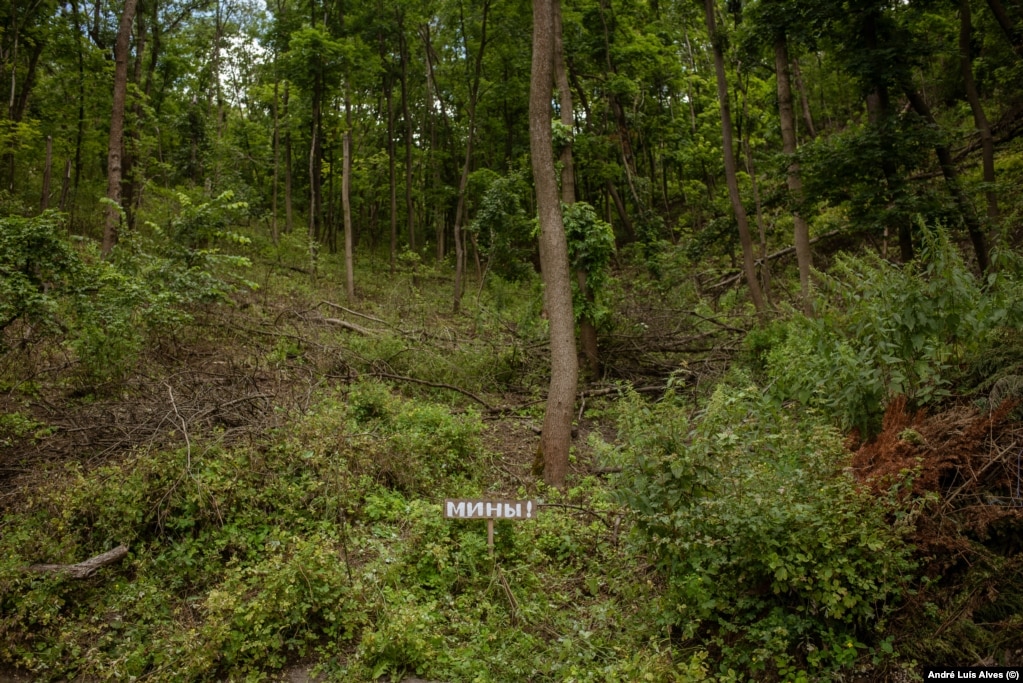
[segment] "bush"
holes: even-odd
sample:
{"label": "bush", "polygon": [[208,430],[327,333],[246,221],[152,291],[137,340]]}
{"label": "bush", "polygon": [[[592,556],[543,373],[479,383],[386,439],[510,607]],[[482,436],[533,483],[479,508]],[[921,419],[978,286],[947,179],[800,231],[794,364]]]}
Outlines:
{"label": "bush", "polygon": [[887,647],[880,638],[888,615],[904,594],[903,577],[913,567],[902,523],[890,524],[891,508],[858,489],[844,466],[848,457],[837,434],[808,413],[793,413],[764,396],[759,386],[719,386],[702,415],[692,419],[671,395],[652,408],[634,396],[623,407],[619,425],[628,463],[619,495],[635,512],[644,547],[656,556],[669,582],[664,618],[684,641],[709,645],[723,672],[732,669],[760,678],[767,672],[790,678],[800,673],[817,678],[849,666],[867,649]]}
{"label": "bush", "polygon": [[919,260],[901,267],[869,254],[859,257],[839,256],[831,275],[824,277],[819,318],[793,317],[778,334],[756,336],[756,344],[781,339],[773,348],[762,348],[772,395],[780,400],[793,400],[821,409],[847,429],[857,427],[865,438],[878,432],[885,403],[893,395],[906,395],[916,407],[935,402],[949,395],[950,379],[960,364],[995,342],[1004,326],[1018,325],[1023,309],[1011,272],[1006,272],[985,285],[973,276],[943,231],[926,232]]}

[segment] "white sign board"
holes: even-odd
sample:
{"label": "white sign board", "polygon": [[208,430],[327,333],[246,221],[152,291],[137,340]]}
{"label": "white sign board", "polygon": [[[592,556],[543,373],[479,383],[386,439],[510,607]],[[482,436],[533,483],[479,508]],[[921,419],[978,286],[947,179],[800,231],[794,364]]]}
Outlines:
{"label": "white sign board", "polygon": [[467,499],[446,499],[444,503],[444,517],[450,519],[494,519],[525,520],[536,519],[538,508],[537,502],[532,500],[518,501]]}

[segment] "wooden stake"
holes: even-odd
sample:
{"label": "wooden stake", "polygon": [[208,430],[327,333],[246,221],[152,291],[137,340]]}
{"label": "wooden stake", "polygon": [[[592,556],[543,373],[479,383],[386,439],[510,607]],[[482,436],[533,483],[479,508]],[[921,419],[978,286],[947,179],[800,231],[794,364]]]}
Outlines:
{"label": "wooden stake", "polygon": [[494,554],[494,518],[487,518],[488,540],[488,548],[490,554],[492,558]]}

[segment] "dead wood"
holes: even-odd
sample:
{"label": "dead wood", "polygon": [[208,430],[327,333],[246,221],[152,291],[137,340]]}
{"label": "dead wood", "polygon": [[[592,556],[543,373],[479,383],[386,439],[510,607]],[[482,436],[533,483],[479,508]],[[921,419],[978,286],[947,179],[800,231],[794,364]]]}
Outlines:
{"label": "dead wood", "polygon": [[389,323],[379,318],[358,312],[337,304],[323,300],[319,305],[325,305],[334,309],[384,325],[391,326]]}
{"label": "dead wood", "polygon": [[374,337],[379,335],[379,332],[342,320],[334,318],[319,318],[320,321],[326,323],[354,332],[365,337]]}
{"label": "dead wood", "polygon": [[[761,258],[756,260],[754,265],[762,265],[765,260],[770,261],[781,257],[787,255],[795,253],[795,246],[790,246],[774,252],[766,256],[766,259]],[[743,273],[740,272],[709,286],[708,289],[715,289],[732,285],[737,282],[743,277]],[[812,244],[827,238],[833,237],[839,235],[842,231],[838,230],[834,230],[829,232],[815,237],[808,242]]]}
{"label": "dead wood", "polygon": [[104,553],[79,563],[70,565],[60,564],[39,564],[28,567],[28,571],[39,573],[63,573],[74,579],[82,579],[87,578],[96,572],[99,568],[119,561],[127,555],[128,549],[124,544]]}
{"label": "dead wood", "polygon": [[504,410],[504,408],[493,406],[477,395],[462,388],[449,384],[433,382],[416,378],[377,371],[368,374],[372,376],[413,383],[431,387],[447,389],[461,394],[483,405],[488,411],[493,412]]}

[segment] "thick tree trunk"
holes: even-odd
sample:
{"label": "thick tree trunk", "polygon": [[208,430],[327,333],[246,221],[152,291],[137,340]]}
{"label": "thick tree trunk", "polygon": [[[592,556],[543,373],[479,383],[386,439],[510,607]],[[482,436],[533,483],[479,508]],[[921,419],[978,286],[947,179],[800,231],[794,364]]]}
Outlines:
{"label": "thick tree trunk", "polygon": [[799,165],[794,157],[797,146],[795,130],[795,118],[788,69],[789,65],[786,36],[781,32],[776,36],[774,47],[780,122],[783,152],[790,159],[787,170],[787,184],[793,206],[794,239],[800,282],[800,287],[803,313],[811,317],[814,312],[810,288],[810,271],[812,266],[808,224],[801,214],[799,207],[802,200],[802,186]]}
{"label": "thick tree trunk", "polygon": [[984,192],[987,206],[987,214],[991,228],[997,224],[1000,214],[995,187],[994,143],[990,124],[983,109],[973,75],[971,44],[972,25],[969,0],[960,0],[960,32],[959,41],[961,70],[967,99],[971,109],[976,127],[979,131],[982,145],[982,154],[983,176],[986,187]]}
{"label": "thick tree trunk", "polygon": [[541,234],[540,241],[541,268],[545,284],[544,298],[550,326],[551,352],[551,379],[540,445],[544,466],[544,481],[550,485],[564,487],[567,472],[573,414],[578,378],[578,361],[575,348],[574,319],[567,246],[560,206],[552,146],[551,119],[551,94],[554,45],[552,0],[533,0],[533,47],[530,95],[530,148]]}
{"label": "thick tree trunk", "polygon": [[749,287],[752,301],[757,312],[762,312],[765,307],[764,299],[756,275],[751,235],[747,215],[740,196],[737,176],[728,90],[721,39],[716,27],[714,0],[704,0],[705,18],[713,49],[722,130],[724,165],[729,195],[737,223],[743,256],[744,271]]}
{"label": "thick tree trunk", "polygon": [[106,216],[102,244],[102,254],[106,258],[117,243],[121,214],[118,208],[121,198],[121,159],[123,142],[125,109],[128,75],[128,56],[132,25],[137,5],[137,0],[125,0],[114,50],[115,54],[115,70],[112,109],[108,149],[108,168],[107,199],[112,203],[106,207]]}

